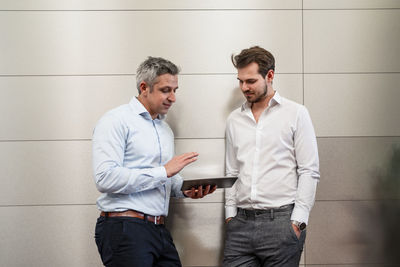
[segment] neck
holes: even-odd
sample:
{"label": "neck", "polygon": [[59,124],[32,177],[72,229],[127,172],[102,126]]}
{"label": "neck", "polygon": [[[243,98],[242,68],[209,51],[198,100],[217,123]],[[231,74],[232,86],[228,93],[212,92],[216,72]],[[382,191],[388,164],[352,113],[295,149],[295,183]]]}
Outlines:
{"label": "neck", "polygon": [[272,99],[275,94],[275,91],[273,90],[268,90],[268,92],[264,99],[258,102],[254,103],[252,103],[251,107],[253,111],[259,110],[263,110],[267,108],[271,99]]}
{"label": "neck", "polygon": [[157,118],[158,114],[153,114],[150,110],[149,106],[145,98],[140,94],[137,98],[138,100],[145,108],[149,113],[153,120],[156,118]]}

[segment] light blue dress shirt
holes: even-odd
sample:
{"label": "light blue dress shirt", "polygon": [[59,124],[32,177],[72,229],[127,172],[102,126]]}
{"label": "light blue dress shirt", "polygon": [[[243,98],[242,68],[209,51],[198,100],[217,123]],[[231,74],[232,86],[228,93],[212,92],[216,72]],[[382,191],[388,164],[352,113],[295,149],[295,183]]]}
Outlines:
{"label": "light blue dress shirt", "polygon": [[168,179],[164,166],[174,155],[174,135],[167,123],[163,120],[164,116],[158,116],[154,121],[144,106],[134,97],[129,103],[118,107],[108,112],[100,119],[95,128],[92,142],[93,164],[94,176],[97,188],[102,194],[96,202],[99,209],[106,212],[121,211],[131,209],[155,216],[167,215],[170,196],[184,197],[181,188],[183,180],[178,174]]}

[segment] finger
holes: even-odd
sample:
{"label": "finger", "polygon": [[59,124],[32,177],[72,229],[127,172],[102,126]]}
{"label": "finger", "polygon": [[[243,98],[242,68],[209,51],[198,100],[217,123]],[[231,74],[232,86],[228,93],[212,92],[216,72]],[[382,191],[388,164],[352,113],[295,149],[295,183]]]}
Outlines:
{"label": "finger", "polygon": [[217,185],[214,185],[212,189],[210,190],[209,194],[213,193],[217,188]]}
{"label": "finger", "polygon": [[189,156],[187,155],[191,153],[184,153],[182,154],[181,154],[177,156],[173,157],[178,161],[183,161]]}
{"label": "finger", "polygon": [[197,160],[197,157],[187,157],[189,158],[184,158],[182,162],[183,165],[185,166]]}
{"label": "finger", "polygon": [[210,190],[210,185],[207,185],[205,189],[203,195],[204,193],[204,196],[208,194],[209,194]]}
{"label": "finger", "polygon": [[191,198],[197,198],[196,195],[196,190],[193,186],[191,189]]}
{"label": "finger", "polygon": [[185,160],[189,162],[187,163],[189,163],[193,162],[197,160],[197,157],[190,157],[192,158],[188,158]]}
{"label": "finger", "polygon": [[191,197],[191,190],[187,190],[183,191],[183,194],[187,197]]}
{"label": "finger", "polygon": [[198,191],[198,197],[201,198],[203,197],[203,191],[202,186],[203,185],[199,186]]}
{"label": "finger", "polygon": [[196,157],[200,154],[196,152],[186,152],[188,153],[184,153],[179,156],[180,157],[185,158],[189,158]]}

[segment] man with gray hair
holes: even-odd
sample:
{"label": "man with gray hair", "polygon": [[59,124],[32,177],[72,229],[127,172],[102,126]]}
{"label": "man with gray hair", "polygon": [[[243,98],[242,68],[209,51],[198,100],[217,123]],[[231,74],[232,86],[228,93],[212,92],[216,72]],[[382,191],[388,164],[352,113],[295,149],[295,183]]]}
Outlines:
{"label": "man with gray hair", "polygon": [[200,198],[216,190],[208,185],[204,190],[202,186],[181,192],[182,180],[178,173],[187,165],[197,160],[198,153],[190,152],[174,157],[174,138],[173,133],[167,123],[163,120],[169,109],[176,100],[175,94],[178,87],[178,67],[171,62],[162,58],[150,57],[139,66],[137,73],[137,87],[139,95],[126,104],[109,111],[100,119],[95,128],[93,136],[93,163],[94,175],[97,188],[102,194],[97,201],[97,206],[101,213],[97,221],[95,232],[95,240],[104,265],[120,267],[181,266],[180,260],[170,234],[163,224],[168,213],[169,201],[170,196]]}

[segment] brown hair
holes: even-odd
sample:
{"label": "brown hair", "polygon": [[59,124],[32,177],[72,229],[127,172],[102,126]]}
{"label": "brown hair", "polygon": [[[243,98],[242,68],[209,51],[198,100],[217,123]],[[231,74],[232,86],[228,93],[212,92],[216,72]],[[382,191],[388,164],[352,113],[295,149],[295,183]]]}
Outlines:
{"label": "brown hair", "polygon": [[254,62],[258,64],[259,67],[258,72],[264,79],[270,69],[275,70],[275,60],[273,55],[268,51],[258,46],[254,46],[243,50],[236,56],[232,54],[231,59],[233,64],[237,69],[246,67],[248,65]]}

